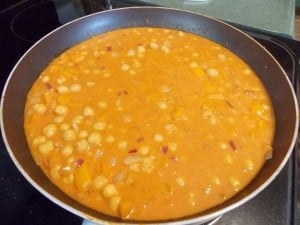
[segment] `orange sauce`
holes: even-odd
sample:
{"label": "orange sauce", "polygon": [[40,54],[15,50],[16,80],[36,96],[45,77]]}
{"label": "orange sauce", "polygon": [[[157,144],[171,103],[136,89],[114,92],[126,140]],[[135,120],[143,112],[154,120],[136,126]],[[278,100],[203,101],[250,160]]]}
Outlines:
{"label": "orange sauce", "polygon": [[98,211],[127,220],[161,220],[178,218],[200,212],[222,203],[244,188],[259,171],[265,160],[265,155],[271,152],[275,123],[272,105],[264,87],[254,72],[244,61],[224,47],[202,37],[176,30],[143,27],[117,30],[98,35],[67,50],[53,60],[36,81],[29,93],[26,104],[24,125],[29,147],[36,162],[53,183],[70,196],[81,203]]}

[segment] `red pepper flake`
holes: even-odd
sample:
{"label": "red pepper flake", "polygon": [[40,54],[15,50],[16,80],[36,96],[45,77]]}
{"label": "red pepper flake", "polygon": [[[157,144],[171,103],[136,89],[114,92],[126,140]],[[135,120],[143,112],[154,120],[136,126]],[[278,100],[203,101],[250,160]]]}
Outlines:
{"label": "red pepper flake", "polygon": [[119,91],[117,94],[117,96],[124,95],[128,95],[128,94],[127,90],[122,90],[124,91]]}
{"label": "red pepper flake", "polygon": [[52,85],[49,83],[44,83],[44,84],[46,88],[46,89],[51,90],[52,89]]}
{"label": "red pepper flake", "polygon": [[74,164],[76,167],[80,167],[84,162],[85,161],[81,158],[77,158],[79,159],[74,160]]}
{"label": "red pepper flake", "polygon": [[225,102],[230,108],[234,108],[232,104],[227,100],[225,100]]}
{"label": "red pepper flake", "polygon": [[165,154],[168,152],[168,147],[166,146],[162,146],[161,149],[162,153]]}
{"label": "red pepper flake", "polygon": [[131,154],[137,153],[137,149],[132,149],[127,152]]}
{"label": "red pepper flake", "polygon": [[174,156],[169,157],[169,159],[175,162],[178,162],[178,158],[177,157],[173,155]]}
{"label": "red pepper flake", "polygon": [[140,143],[144,141],[144,137],[139,137],[139,139],[138,137],[136,141],[139,143]]}
{"label": "red pepper flake", "polygon": [[112,51],[112,47],[110,46],[106,46],[106,51],[111,52]]}
{"label": "red pepper flake", "polygon": [[232,140],[229,141],[229,145],[235,152],[237,149],[237,148],[235,144]]}

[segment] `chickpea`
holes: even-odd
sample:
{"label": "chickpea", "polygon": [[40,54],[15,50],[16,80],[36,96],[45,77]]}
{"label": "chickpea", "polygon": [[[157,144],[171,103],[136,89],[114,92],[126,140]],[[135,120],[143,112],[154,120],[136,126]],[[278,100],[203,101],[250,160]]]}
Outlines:
{"label": "chickpea", "polygon": [[42,104],[36,104],[33,106],[33,110],[39,114],[44,114],[45,113],[47,109],[46,105]]}
{"label": "chickpea", "polygon": [[68,107],[64,105],[57,105],[55,108],[55,112],[56,114],[64,116],[67,115],[68,111]]}
{"label": "chickpea", "polygon": [[105,198],[109,198],[114,196],[117,195],[117,190],[115,185],[113,184],[106,184],[108,185],[104,186],[102,193]]}
{"label": "chickpea", "polygon": [[54,149],[54,145],[52,141],[47,141],[39,145],[39,149],[38,147],[40,153],[47,155],[48,154]]}
{"label": "chickpea", "polygon": [[95,131],[91,133],[88,137],[88,142],[95,145],[99,145],[101,143],[102,137],[100,133]]}
{"label": "chickpea", "polygon": [[42,131],[45,136],[47,137],[51,137],[55,135],[57,129],[57,125],[55,124],[49,124],[45,126],[44,126]]}

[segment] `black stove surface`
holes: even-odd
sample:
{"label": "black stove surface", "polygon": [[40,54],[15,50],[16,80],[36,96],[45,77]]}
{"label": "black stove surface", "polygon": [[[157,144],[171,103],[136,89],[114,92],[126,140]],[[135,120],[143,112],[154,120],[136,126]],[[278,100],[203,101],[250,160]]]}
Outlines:
{"label": "black stove surface", "polygon": [[[0,89],[1,91],[7,78],[14,65],[17,61],[32,44],[48,32],[61,25],[57,6],[54,1],[46,0],[7,0],[0,3],[0,57],[2,62],[0,66]],[[26,225],[81,224],[82,219],[56,205],[38,192],[28,183],[18,171],[14,165],[7,152],[2,139],[0,140],[0,212],[1,224],[13,225],[18,224]],[[224,215],[217,221],[213,224],[238,225],[278,225],[295,224],[296,194],[296,181],[295,177],[296,169],[296,152],[295,150],[289,161],[277,178],[262,192],[252,200],[240,207]],[[235,25],[249,34],[270,51],[283,67],[292,82],[295,86],[299,71],[299,66],[300,44],[296,41],[275,36],[258,31]],[[63,2],[72,4],[72,0]]]}

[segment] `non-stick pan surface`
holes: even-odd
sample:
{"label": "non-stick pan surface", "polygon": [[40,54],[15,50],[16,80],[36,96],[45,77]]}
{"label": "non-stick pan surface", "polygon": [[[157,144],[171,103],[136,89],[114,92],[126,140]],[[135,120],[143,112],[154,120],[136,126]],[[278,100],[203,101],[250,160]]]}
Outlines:
{"label": "non-stick pan surface", "polygon": [[[159,221],[159,223],[182,224],[200,223],[210,220],[239,206],[255,196],[261,191],[274,179],[284,166],[293,150],[298,130],[298,106],[293,88],[284,71],[272,56],[259,44],[247,35],[233,27],[217,20],[197,14],[185,11],[166,8],[146,7],[133,7],[101,12],[77,19],[55,30],[44,37],[25,53],[13,69],[8,79],[1,97],[1,127],[4,141],[11,157],[17,167],[29,182],[43,194],[51,200],[68,210],[84,218],[97,221],[102,223],[121,222],[114,218],[102,214],[86,207],[73,200],[63,193],[47,179],[38,166],[34,163],[27,145],[23,127],[23,114],[27,93],[40,73],[49,63],[55,57],[66,49],[94,35],[119,28],[143,26],[171,28],[189,32],[206,37],[226,47],[236,54],[251,66],[264,84],[270,96],[275,111],[276,123],[276,129],[273,147],[273,158],[267,161],[261,171],[247,187],[231,199],[220,205],[202,213],[173,221]],[[135,221],[123,222],[130,223]]]}

